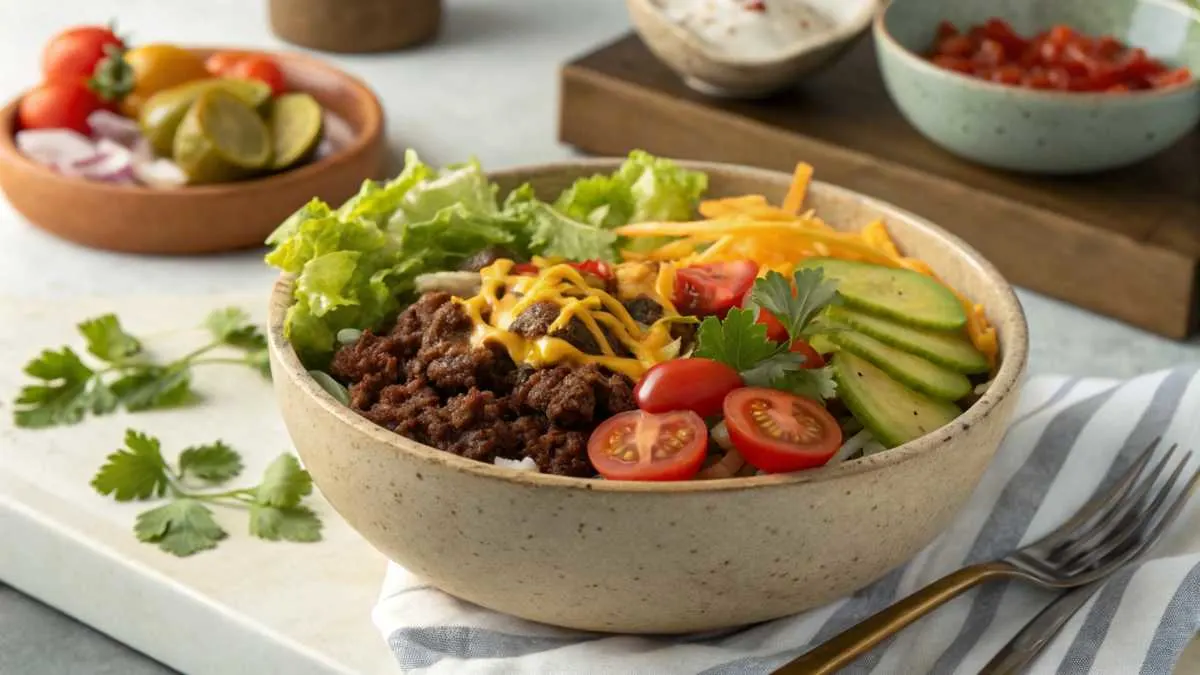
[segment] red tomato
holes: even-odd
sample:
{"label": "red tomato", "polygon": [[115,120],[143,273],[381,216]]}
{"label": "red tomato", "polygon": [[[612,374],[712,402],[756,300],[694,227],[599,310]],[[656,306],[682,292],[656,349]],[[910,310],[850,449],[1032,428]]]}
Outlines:
{"label": "red tomato", "polygon": [[[767,326],[767,339],[777,342],[782,342],[788,338],[787,330],[772,313],[760,307],[754,306],[756,313],[755,318],[757,323]],[[749,308],[753,306],[748,293],[738,305],[743,308]]]}
{"label": "red tomato", "polygon": [[957,27],[952,23],[948,21],[941,21],[938,26],[937,33],[937,38],[939,41],[945,38],[957,35],[959,34]]}
{"label": "red tomato", "polygon": [[975,50],[975,44],[968,36],[962,35],[954,35],[943,39],[939,42],[938,49],[938,53],[943,56],[958,57],[969,57]]}
{"label": "red tomato", "polygon": [[1014,85],[1022,83],[1023,75],[1021,70],[1018,66],[1012,65],[1006,65],[995,69],[991,74],[990,79],[996,82]]}
{"label": "red tomato", "polygon": [[95,26],[82,26],[69,29],[58,34],[45,46],[42,58],[42,68],[43,76],[46,81],[82,81],[91,78],[98,63],[107,56],[106,48],[124,49],[124,44],[109,27]]}
{"label": "red tomato", "polygon": [[707,430],[702,419],[695,412],[683,411],[655,414],[635,410],[622,413],[608,419],[595,429],[588,440],[588,455],[596,470],[607,480],[665,481],[690,479],[698,472],[707,454]]}
{"label": "red tomato", "polygon": [[727,396],[723,406],[726,425],[731,441],[746,461],[760,470],[775,473],[788,472],[821,466],[835,453],[842,443],[842,432],[836,420],[819,402],[774,389],[746,387],[736,390]]}
{"label": "red tomato", "polygon": [[634,396],[640,410],[652,413],[689,410],[704,418],[721,414],[723,401],[728,393],[745,385],[740,376],[732,367],[720,362],[702,358],[684,358],[671,360],[657,364],[645,372],[635,387]]}
{"label": "red tomato", "polygon": [[797,339],[790,344],[789,351],[792,353],[798,353],[806,357],[802,367],[806,369],[810,369],[821,368],[825,366],[825,361],[822,355],[813,348],[810,343],[801,339]]}
{"label": "red tomato", "polygon": [[511,273],[517,275],[529,275],[536,276],[540,269],[532,263],[515,263],[511,269]]}
{"label": "red tomato", "polygon": [[983,40],[973,58],[976,63],[981,65],[993,67],[997,66],[1004,62],[1005,56],[1005,51],[1003,45],[995,40],[989,38]]}
{"label": "red tomato", "polygon": [[279,95],[285,91],[285,80],[282,72],[274,61],[266,57],[254,56],[249,56],[237,61],[231,66],[227,74],[228,77],[257,80],[266,83],[271,89],[273,95]]}
{"label": "red tomato", "polygon": [[91,131],[87,121],[88,115],[106,106],[104,102],[86,84],[84,80],[80,79],[44,83],[27,93],[21,100],[18,107],[18,121],[21,129],[71,129],[87,136]]}
{"label": "red tomato", "polygon": [[[596,260],[590,260],[579,262],[571,262],[567,264],[584,274],[590,274],[606,282],[615,278],[611,265],[605,262]],[[516,263],[511,269],[511,273],[517,275],[529,275],[536,276],[539,272],[539,268],[532,263]]]}
{"label": "red tomato", "polygon": [[1180,85],[1190,82],[1192,78],[1190,70],[1186,67],[1182,67],[1157,75],[1150,77],[1153,87],[1162,88]]}
{"label": "red tomato", "polygon": [[972,73],[973,69],[970,59],[961,57],[944,55],[938,55],[933,57],[932,61],[934,64],[946,69],[966,74]]}
{"label": "red tomato", "polygon": [[732,308],[739,305],[752,286],[758,273],[758,265],[751,260],[713,263],[680,268],[676,273],[673,302],[682,314],[699,316],[714,315],[722,317]]}
{"label": "red tomato", "polygon": [[984,31],[988,38],[1001,44],[1008,55],[1017,55],[1022,53],[1027,45],[1027,41],[1018,35],[1007,21],[995,18],[986,21],[984,25]]}
{"label": "red tomato", "polygon": [[212,54],[205,62],[205,68],[211,75],[218,76],[226,76],[236,64],[248,56],[246,53],[233,51],[219,51]]}

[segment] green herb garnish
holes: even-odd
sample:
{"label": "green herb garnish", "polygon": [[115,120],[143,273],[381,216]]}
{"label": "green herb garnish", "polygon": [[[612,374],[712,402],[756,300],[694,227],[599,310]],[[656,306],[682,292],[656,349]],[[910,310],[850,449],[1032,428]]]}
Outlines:
{"label": "green herb garnish", "polygon": [[163,458],[159,439],[131,429],[126,432],[124,447],[111,454],[90,483],[97,492],[121,502],[168,498],[168,503],[143,512],[137,516],[134,531],[140,541],[157,544],[164,551],[182,557],[213,548],[229,534],[214,520],[210,505],[246,508],[249,513],[249,534],[273,541],[315,542],[321,539],[322,522],[312,510],[300,502],[313,491],[311,478],[293,455],[284,453],[267,467],[259,484],[252,487],[220,491],[215,488],[238,476],[243,468],[240,454],[221,441],[182,450],[174,467]]}
{"label": "green herb garnish", "polygon": [[[86,352],[102,363],[89,365],[69,346],[44,351],[25,366],[24,373],[39,382],[22,387],[15,403],[14,422],[18,427],[37,428],[76,424],[87,415],[106,415],[121,407],[131,412],[173,407],[190,403],[200,398],[191,387],[192,367],[213,364],[246,365],[269,377],[269,367],[265,337],[242,309],[226,308],[211,312],[204,324],[211,336],[210,341],[181,358],[164,363],[156,361],[145,352],[142,340],[128,333],[114,314],[108,314],[84,321],[76,327],[84,339]],[[219,356],[211,353],[220,348],[227,348],[237,356]]]}

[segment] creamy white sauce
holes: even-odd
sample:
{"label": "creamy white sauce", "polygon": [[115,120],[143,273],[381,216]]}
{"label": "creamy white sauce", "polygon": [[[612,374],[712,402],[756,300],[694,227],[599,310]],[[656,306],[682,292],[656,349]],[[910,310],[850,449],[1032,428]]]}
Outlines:
{"label": "creamy white sauce", "polygon": [[657,0],[659,6],[667,17],[705,42],[714,51],[736,59],[767,59],[780,56],[801,43],[833,30],[836,26],[835,22],[801,0]]}

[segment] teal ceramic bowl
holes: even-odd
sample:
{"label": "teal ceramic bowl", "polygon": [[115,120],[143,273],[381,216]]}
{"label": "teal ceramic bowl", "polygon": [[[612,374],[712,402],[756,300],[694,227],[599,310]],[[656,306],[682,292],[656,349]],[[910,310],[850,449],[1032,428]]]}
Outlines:
{"label": "teal ceramic bowl", "polygon": [[1195,81],[1172,89],[1121,94],[1044,91],[992,83],[939,68],[922,57],[933,45],[939,21],[950,20],[962,30],[996,16],[1009,21],[1018,33],[1027,36],[1061,23],[1090,35],[1111,34],[1172,66],[1190,66],[1194,76],[1200,76],[1200,13],[1175,0],[896,0],[878,14],[873,27],[881,73],[890,96],[908,121],[926,137],[956,155],[995,168],[1039,174],[1078,174],[1112,169],[1136,163],[1157,154],[1193,130],[1200,119],[1200,85]]}

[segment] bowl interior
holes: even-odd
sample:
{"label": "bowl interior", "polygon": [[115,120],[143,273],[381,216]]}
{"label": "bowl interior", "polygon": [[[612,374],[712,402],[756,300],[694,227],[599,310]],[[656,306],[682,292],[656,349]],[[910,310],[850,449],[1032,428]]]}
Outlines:
{"label": "bowl interior", "polygon": [[1175,0],[1003,0],[894,0],[884,13],[883,24],[890,35],[904,48],[920,54],[926,53],[933,44],[939,22],[950,21],[962,30],[992,18],[1000,18],[1009,22],[1018,33],[1028,36],[1058,24],[1064,24],[1090,35],[1110,34],[1130,45],[1144,49],[1148,54],[1173,66],[1186,66],[1200,71],[1200,13]]}
{"label": "bowl interior", "polygon": [[[840,231],[856,231],[882,218],[902,252],[928,262],[943,280],[985,308],[989,319],[997,330],[1000,343],[1000,366],[989,390],[957,420],[956,425],[938,433],[932,433],[891,450],[826,469],[743,478],[661,483],[586,480],[538,473],[513,472],[423,446],[377,426],[335,400],[310,378],[283,336],[283,320],[292,301],[292,277],[281,277],[273,294],[269,312],[269,338],[283,365],[311,398],[316,398],[324,409],[373,438],[434,463],[453,466],[459,471],[519,483],[556,486],[602,492],[687,492],[741,489],[828,480],[881,469],[942,446],[959,430],[967,430],[985,418],[1020,385],[1027,357],[1028,337],[1024,315],[1014,291],[994,267],[962,240],[913,214],[850,190],[814,181],[804,204]],[[601,159],[517,168],[488,173],[503,194],[528,181],[541,199],[552,199],[578,178],[615,170],[621,159]],[[706,197],[715,198],[759,193],[774,204],[782,201],[792,177],[780,172],[717,163],[679,162],[684,166],[708,173],[710,188]]]}

